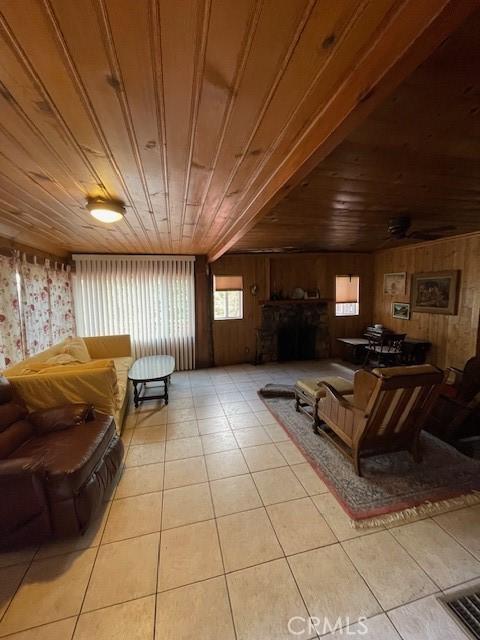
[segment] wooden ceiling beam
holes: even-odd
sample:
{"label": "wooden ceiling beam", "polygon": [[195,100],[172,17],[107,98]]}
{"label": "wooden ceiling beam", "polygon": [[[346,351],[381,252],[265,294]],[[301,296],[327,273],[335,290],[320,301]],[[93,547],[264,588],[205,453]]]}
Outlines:
{"label": "wooden ceiling beam", "polygon": [[251,188],[240,202],[233,218],[235,222],[211,248],[208,255],[209,262],[215,261],[233,246],[278,202],[365,119],[382,100],[394,89],[450,35],[480,5],[477,0],[405,0],[377,33],[369,48],[334,93],[326,106],[318,112],[282,162],[263,184],[260,189]]}

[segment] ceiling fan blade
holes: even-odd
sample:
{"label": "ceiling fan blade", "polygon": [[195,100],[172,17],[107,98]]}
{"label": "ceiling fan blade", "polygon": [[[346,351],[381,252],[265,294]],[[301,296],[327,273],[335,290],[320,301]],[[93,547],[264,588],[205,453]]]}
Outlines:
{"label": "ceiling fan blade", "polygon": [[439,239],[443,237],[441,234],[432,233],[425,231],[426,232],[419,231],[415,231],[417,232],[413,232],[407,236],[410,239],[427,240],[425,241]]}
{"label": "ceiling fan blade", "polygon": [[409,235],[409,237],[418,237],[428,235],[440,234],[444,232],[453,231],[457,228],[452,225],[445,225],[447,226],[436,227],[424,229],[417,230],[412,231]]}
{"label": "ceiling fan blade", "polygon": [[394,239],[394,238],[390,236],[383,239],[383,240],[377,248],[377,249],[381,249],[390,244]]}
{"label": "ceiling fan blade", "polygon": [[432,227],[424,230],[425,232],[434,233],[440,233],[450,231],[452,231],[456,229],[456,227],[452,225],[444,225],[446,226]]}

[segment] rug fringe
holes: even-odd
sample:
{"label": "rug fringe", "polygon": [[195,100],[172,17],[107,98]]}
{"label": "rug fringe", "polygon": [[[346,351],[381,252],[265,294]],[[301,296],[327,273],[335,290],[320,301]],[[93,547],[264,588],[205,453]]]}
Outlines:
{"label": "rug fringe", "polygon": [[467,494],[453,498],[443,500],[436,502],[426,502],[420,505],[399,511],[360,520],[350,520],[351,527],[355,529],[366,529],[395,524],[403,524],[417,520],[421,518],[439,514],[451,510],[452,508],[470,506],[480,504],[480,492],[474,491],[473,493]]}

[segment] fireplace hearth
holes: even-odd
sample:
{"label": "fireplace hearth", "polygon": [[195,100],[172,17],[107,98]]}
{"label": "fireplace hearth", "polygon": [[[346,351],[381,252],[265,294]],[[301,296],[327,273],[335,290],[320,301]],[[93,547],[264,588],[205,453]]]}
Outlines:
{"label": "fireplace hearth", "polygon": [[261,326],[257,333],[257,363],[276,361],[284,361],[328,358],[329,354],[328,307],[327,301],[277,301],[273,303],[265,302],[262,306],[262,313]]}

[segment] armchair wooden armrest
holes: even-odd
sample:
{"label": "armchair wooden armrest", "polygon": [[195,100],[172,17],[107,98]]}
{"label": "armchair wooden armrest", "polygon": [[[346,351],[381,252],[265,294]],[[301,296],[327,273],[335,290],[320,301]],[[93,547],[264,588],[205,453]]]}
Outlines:
{"label": "armchair wooden armrest", "polygon": [[326,391],[327,395],[331,395],[331,400],[333,400],[345,409],[364,416],[368,415],[364,411],[360,409],[350,402],[335,389],[331,384],[325,382],[321,382]]}
{"label": "armchair wooden armrest", "polygon": [[332,396],[339,404],[348,409],[353,408],[353,405],[349,402],[330,384],[326,382],[321,382],[322,386],[325,388],[326,392]]}

